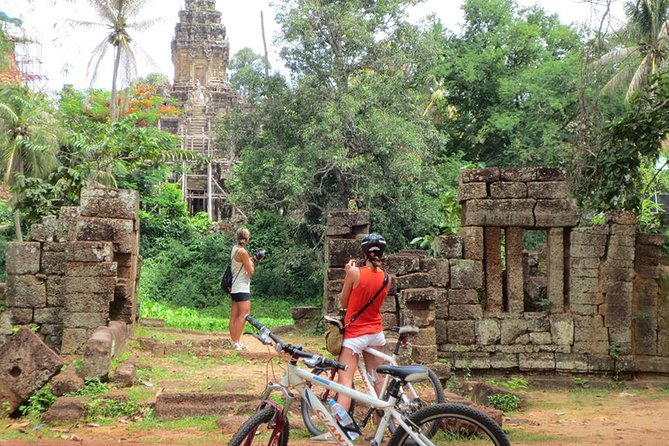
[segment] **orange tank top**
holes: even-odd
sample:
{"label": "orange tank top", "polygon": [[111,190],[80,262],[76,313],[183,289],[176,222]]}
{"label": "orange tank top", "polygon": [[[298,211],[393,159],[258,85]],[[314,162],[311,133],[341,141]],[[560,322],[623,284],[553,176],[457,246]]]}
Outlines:
{"label": "orange tank top", "polygon": [[[347,324],[353,316],[377,293],[382,286],[385,274],[383,270],[374,271],[366,267],[360,267],[360,279],[358,285],[352,289],[349,298],[345,320]],[[372,304],[364,310],[360,316],[349,326],[345,329],[344,338],[352,338],[364,335],[378,333],[383,331],[383,327],[380,309],[388,292],[388,286],[386,286],[376,298]]]}

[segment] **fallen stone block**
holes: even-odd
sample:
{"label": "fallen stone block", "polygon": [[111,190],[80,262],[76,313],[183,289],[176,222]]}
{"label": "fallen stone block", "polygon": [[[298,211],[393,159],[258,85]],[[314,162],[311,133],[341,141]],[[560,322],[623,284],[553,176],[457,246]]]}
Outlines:
{"label": "fallen stone block", "polygon": [[0,348],[0,402],[8,404],[8,412],[13,412],[36,391],[43,387],[60,369],[63,364],[61,358],[51,349],[34,333],[26,326],[20,328],[18,332],[11,336]]}
{"label": "fallen stone block", "polygon": [[81,389],[85,386],[85,382],[77,373],[74,367],[70,366],[54,377],[50,382],[50,386],[53,394],[57,396],[62,396],[68,393],[75,392]]}
{"label": "fallen stone block", "polygon": [[156,398],[155,411],[156,417],[163,419],[177,419],[186,417],[212,415],[219,414],[218,415],[239,413],[244,409],[251,409],[257,405],[257,396],[249,394],[223,393],[162,393]]}
{"label": "fallen stone block", "polygon": [[62,397],[57,400],[46,413],[43,418],[43,422],[48,423],[60,424],[61,423],[71,423],[83,419],[87,413],[87,404],[91,401],[91,397]]}
{"label": "fallen stone block", "polygon": [[114,340],[112,333],[107,327],[100,327],[94,331],[92,335],[86,343],[83,358],[83,364],[81,370],[81,375],[85,378],[89,378],[106,379],[108,375],[111,363]]}
{"label": "fallen stone block", "polygon": [[119,387],[121,388],[126,387],[132,387],[137,381],[137,375],[136,368],[134,364],[126,361],[118,366],[114,372],[112,376],[111,381]]}

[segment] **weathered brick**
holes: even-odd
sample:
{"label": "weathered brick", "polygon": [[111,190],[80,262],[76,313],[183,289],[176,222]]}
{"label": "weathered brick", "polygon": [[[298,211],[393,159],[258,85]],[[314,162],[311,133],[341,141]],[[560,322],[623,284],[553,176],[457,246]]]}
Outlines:
{"label": "weathered brick", "polygon": [[463,242],[461,238],[457,236],[442,236],[435,237],[434,246],[434,251],[435,257],[441,258],[458,259],[462,258],[463,254]]}
{"label": "weathered brick", "polygon": [[421,269],[427,273],[429,278],[429,285],[437,287],[447,287],[449,284],[449,263],[448,259],[427,258],[425,259],[421,259]]}
{"label": "weathered brick", "polygon": [[10,307],[35,308],[46,307],[46,288],[44,280],[33,275],[23,275],[21,276],[9,275],[7,279],[7,302]]}
{"label": "weathered brick", "polygon": [[577,225],[579,221],[579,212],[576,200],[572,199],[542,199],[536,201],[536,206],[534,207],[535,227],[541,228],[562,227],[572,227]]}
{"label": "weathered brick", "polygon": [[483,284],[483,268],[481,262],[470,260],[450,260],[450,270],[451,288],[456,289],[474,289],[481,288]]}
{"label": "weathered brick", "polygon": [[614,224],[634,226],[636,223],[636,216],[633,212],[627,211],[610,211],[605,214],[605,222],[608,224]]}
{"label": "weathered brick", "polygon": [[471,304],[480,304],[481,300],[478,291],[474,289],[448,289],[448,301],[450,305],[456,305],[458,304],[462,305]]}
{"label": "weathered brick", "polygon": [[436,290],[432,288],[421,288],[419,289],[405,289],[400,292],[400,298],[402,302],[423,302],[427,301],[434,302],[436,299]]}
{"label": "weathered brick", "polygon": [[419,271],[420,269],[420,257],[392,254],[385,257],[384,264],[389,272],[399,275],[403,275]]}
{"label": "weathered brick", "polygon": [[526,227],[535,227],[535,219],[533,210],[537,201],[530,199],[508,199],[486,200],[475,199],[465,203],[462,208],[462,216],[463,226],[492,226],[507,227],[511,226]]}
{"label": "weathered brick", "polygon": [[525,344],[529,343],[528,329],[527,322],[522,319],[505,319],[501,321],[501,344]]}
{"label": "weathered brick", "polygon": [[20,242],[14,241],[7,243],[6,250],[6,271],[8,275],[12,275],[35,274],[39,273],[40,267],[40,242]]}
{"label": "weathered brick", "polygon": [[[425,288],[429,287],[430,283],[429,276],[427,273],[414,273],[398,277],[396,281],[396,285],[399,290],[405,289],[416,288]],[[341,282],[337,281],[340,286],[341,290]]]}
{"label": "weathered brick", "polygon": [[111,262],[113,259],[113,247],[111,242],[89,241],[71,241],[66,245],[67,260],[74,262]]}
{"label": "weathered brick", "polygon": [[476,337],[478,344],[485,345],[497,344],[500,340],[501,336],[500,322],[495,319],[481,319],[476,321]]}
{"label": "weathered brick", "polygon": [[543,181],[541,182],[527,182],[527,195],[529,198],[544,199],[563,199],[567,197],[567,189],[565,181]]}
{"label": "weathered brick", "polygon": [[482,260],[484,257],[484,241],[483,228],[474,226],[463,226],[460,230],[459,235],[463,241],[463,255],[464,259],[477,260]]}
{"label": "weathered brick", "polygon": [[556,366],[554,353],[547,353],[525,354],[521,353],[519,356],[519,369],[523,371],[546,370],[554,370]]}
{"label": "weathered brick", "polygon": [[452,321],[446,321],[448,342],[454,344],[472,345],[476,343],[476,330],[475,321]]}
{"label": "weathered brick", "polygon": [[124,189],[98,188],[86,188],[82,190],[80,198],[80,216],[93,217],[114,218],[134,220],[138,218],[139,204],[139,194],[136,190]]}
{"label": "weathered brick", "polygon": [[63,325],[68,328],[96,328],[100,326],[105,326],[108,322],[108,318],[107,314],[99,312],[90,313],[73,313],[65,312],[63,315]]}
{"label": "weathered brick", "polygon": [[537,181],[565,181],[566,177],[565,171],[559,168],[543,167],[537,167],[537,175],[536,177]]}
{"label": "weathered brick", "polygon": [[480,319],[483,315],[482,309],[480,305],[449,305],[449,320],[456,320]]}
{"label": "weathered brick", "polygon": [[487,184],[484,182],[473,182],[469,183],[460,183],[458,187],[458,199],[460,203],[465,202],[469,200],[476,199],[483,199],[487,198]]}
{"label": "weathered brick", "polygon": [[476,169],[462,170],[460,173],[460,182],[464,183],[479,182],[491,182],[498,181],[500,177],[500,169],[495,167],[488,168]]}
{"label": "weathered brick", "polygon": [[493,199],[516,198],[527,198],[528,195],[527,186],[524,182],[506,182],[502,181],[493,183],[490,188],[491,192],[491,196]]}

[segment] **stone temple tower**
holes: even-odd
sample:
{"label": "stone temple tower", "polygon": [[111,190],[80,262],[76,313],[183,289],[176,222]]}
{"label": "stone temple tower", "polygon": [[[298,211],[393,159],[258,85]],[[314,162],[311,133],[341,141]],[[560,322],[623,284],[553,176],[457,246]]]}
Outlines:
{"label": "stone temple tower", "polygon": [[231,174],[233,152],[221,153],[216,150],[213,140],[217,123],[230,109],[241,105],[244,99],[232,90],[226,79],[229,59],[229,45],[225,27],[221,22],[222,13],[215,9],[215,0],[185,0],[185,8],[179,12],[179,21],[176,25],[174,37],[171,44],[172,58],[175,70],[171,95],[177,102],[182,114],[177,118],[168,118],[161,121],[161,127],[183,137],[183,148],[202,154],[211,160],[207,166],[185,166],[187,173],[173,179],[181,183],[183,194],[191,214],[205,210],[214,221],[232,217],[234,210],[226,202],[225,181]]}

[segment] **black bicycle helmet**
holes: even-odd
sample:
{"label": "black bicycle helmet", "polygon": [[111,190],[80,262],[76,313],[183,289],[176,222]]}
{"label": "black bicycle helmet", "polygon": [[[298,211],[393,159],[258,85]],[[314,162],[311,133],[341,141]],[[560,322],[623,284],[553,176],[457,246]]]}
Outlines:
{"label": "black bicycle helmet", "polygon": [[386,249],[386,242],[383,236],[375,233],[371,233],[364,237],[361,243],[361,247],[364,254],[374,257],[381,257]]}

